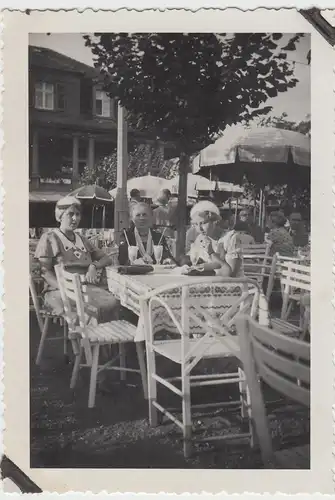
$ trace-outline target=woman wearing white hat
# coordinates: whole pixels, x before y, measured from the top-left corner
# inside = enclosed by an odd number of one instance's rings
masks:
[[[235,230],[229,232],[219,239],[215,238],[215,233],[217,233],[217,222],[221,219],[218,207],[213,203],[209,201],[201,201],[193,207],[190,214],[192,226],[196,229],[198,235],[191,247],[187,257],[184,262],[189,264],[196,265],[202,264],[205,271],[214,271],[218,274],[228,277],[232,276],[236,277],[241,275],[242,271],[241,247],[238,234]]]
[[[56,264],[62,262],[67,271],[86,275],[85,279],[88,284],[88,294],[90,298],[89,309],[99,322],[103,322],[116,319],[119,303],[111,294],[97,285],[97,271],[109,265],[111,259],[101,250],[92,245],[85,237],[75,232],[80,222],[81,216],[81,203],[76,197],[68,196],[58,201],[55,208],[55,217],[60,226],[47,232],[42,235],[36,248],[35,257],[40,262],[42,276],[45,282],[44,293],[44,299],[45,307],[58,315],[63,314],[63,305],[54,268]]]

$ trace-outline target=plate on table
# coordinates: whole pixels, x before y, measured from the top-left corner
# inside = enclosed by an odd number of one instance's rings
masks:
[[[118,269],[118,273],[123,274],[134,275],[147,274],[153,271],[154,267],[150,265],[131,265],[127,266],[119,266]]]
[[[167,264],[165,265],[153,265],[153,269],[155,274],[167,274],[171,273],[171,271],[177,267],[175,264]]]

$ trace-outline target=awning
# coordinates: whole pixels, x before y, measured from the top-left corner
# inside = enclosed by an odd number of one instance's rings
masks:
[[[36,203],[47,202],[51,203],[55,203],[60,199],[66,195],[67,193],[63,192],[49,191],[41,192],[43,191],[33,191],[29,192],[29,202]]]

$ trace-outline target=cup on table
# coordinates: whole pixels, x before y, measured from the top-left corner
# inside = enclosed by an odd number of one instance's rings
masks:
[[[138,247],[136,246],[128,246],[128,257],[131,265],[137,259],[138,251]]]
[[[153,249],[156,262],[156,264],[160,264],[162,259],[163,253],[163,246],[161,245],[153,245]]]

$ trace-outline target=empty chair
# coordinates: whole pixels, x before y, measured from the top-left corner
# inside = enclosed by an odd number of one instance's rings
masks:
[[[265,284],[265,292],[267,300],[270,299],[273,289],[276,271],[276,256],[270,256],[270,244],[251,244],[251,245],[242,245],[243,265],[244,275],[251,279],[256,280],[262,289]]]
[[[292,261],[287,261],[285,262],[281,262],[281,273],[280,277],[282,289],[283,301],[281,315],[281,319],[287,320],[291,312],[294,303],[300,302],[303,291],[304,292],[310,293],[311,289],[311,283],[310,266],[298,264]]]
[[[191,412],[192,408],[216,408],[229,405],[240,406],[242,417],[248,417],[247,408],[247,389],[243,371],[238,367],[239,350],[238,339],[234,332],[234,322],[238,314],[249,313],[258,317],[258,307],[261,291],[256,283],[246,279],[225,279],[214,277],[205,282],[199,278],[199,282],[185,278],[185,283],[178,285],[170,285],[156,289],[143,298],[141,304],[146,334],[148,378],[149,418],[151,425],[157,425],[159,412],[165,415],[182,429],[185,457],[191,456],[192,448],[192,423]],[[221,385],[224,384],[238,384],[240,392],[239,401],[201,404],[191,406],[191,387],[198,386]],[[200,361],[208,358],[219,358],[236,362],[232,372],[201,374],[195,375],[192,371]],[[181,398],[181,420],[169,409],[164,407],[157,399],[157,382]],[[156,372],[156,354],[168,359],[180,366],[180,376],[164,378]],[[166,337],[162,339],[157,335],[155,318],[159,317],[160,324],[164,314],[168,316],[175,329],[175,335],[171,338]],[[248,432],[217,437],[214,439],[247,439],[252,445],[252,433],[250,428]],[[265,300],[264,319],[268,319]],[[181,382],[181,388],[177,387],[176,382]],[[205,441],[212,438],[201,438]]]
[[[136,343],[136,346],[140,369],[133,369],[126,367],[125,362],[124,345],[129,342],[134,342],[137,327],[124,320],[117,320],[106,323],[97,324],[96,320],[90,317],[84,305],[88,303],[87,286],[82,282],[83,276],[66,272],[62,266],[56,265],[55,270],[64,306],[66,318],[68,322],[71,336],[74,342],[77,334],[76,357],[71,380],[70,387],[75,388],[80,368],[87,365],[91,370],[88,405],[89,409],[94,407],[98,372],[105,370],[118,370],[122,373],[127,372],[140,373],[145,398],[147,393],[146,371],[143,351],[140,342]],[[119,355],[103,365],[99,365],[100,346],[112,346],[116,343],[119,347]],[[84,353],[86,357],[86,363],[82,363]],[[73,315],[73,306],[76,310],[76,316]],[[119,366],[115,366],[116,360],[120,361]]]
[[[266,467],[271,468],[278,466],[285,468],[309,468],[309,446],[298,447],[274,453],[260,382],[260,378],[274,389],[288,398],[306,407],[310,407],[310,345],[303,341],[287,337],[275,331],[261,325],[248,316],[242,315],[236,319],[240,348],[240,355],[250,395],[251,409],[251,415],[259,442],[263,462]]]

